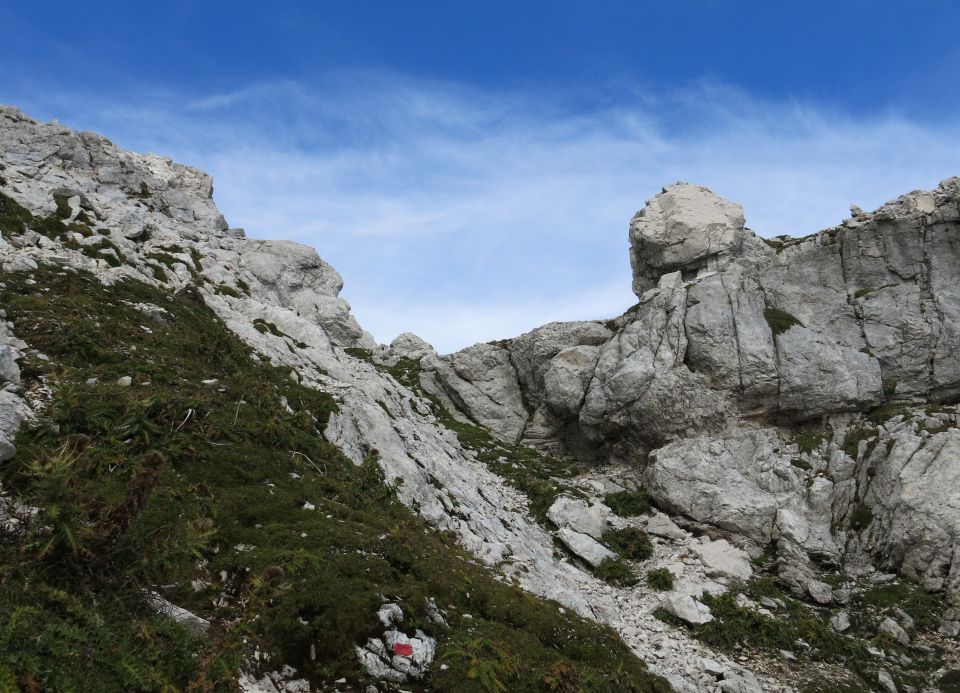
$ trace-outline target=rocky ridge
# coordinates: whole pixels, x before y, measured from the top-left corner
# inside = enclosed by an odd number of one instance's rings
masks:
[[[212,202],[212,183],[206,174],[161,158],[123,152],[100,136],[37,123],[14,109],[0,109],[1,191],[40,218],[57,214],[69,231],[50,235],[35,229],[3,236],[0,258],[4,271],[27,271],[48,265],[92,273],[107,285],[127,277],[174,289],[196,285],[208,306],[265,360],[291,369],[291,379],[334,395],[338,406],[324,434],[358,465],[373,454],[403,501],[438,528],[453,531],[470,552],[528,590],[614,627],[630,647],[679,690],[793,690],[789,682],[746,669],[739,660],[694,640],[686,631],[653,616],[661,608],[689,622],[708,621],[704,595],[720,595],[753,575],[751,562],[775,544],[779,578],[795,589],[841,604],[844,597],[817,579],[826,567],[863,578],[895,570],[959,601],[958,568],[954,560],[960,517],[956,492],[956,414],[948,407],[930,412],[912,405],[953,401],[958,385],[957,221],[960,181],[951,178],[932,193],[914,193],[806,239],[759,239],[745,228],[742,209],[694,185],[668,187],[630,222],[631,260],[639,305],[610,322],[553,323],[504,343],[483,344],[443,357],[414,335],[402,335],[388,347],[378,347],[338,296],[343,279],[311,249],[284,241],[254,241],[228,226]],[[557,552],[551,530],[531,517],[527,498],[492,471],[478,452],[453,433],[444,413],[465,424],[482,426],[506,445],[521,444],[603,466],[567,481],[568,506],[579,495],[600,516],[599,527],[643,527],[653,538],[652,555],[641,565],[668,568],[677,581],[666,596],[642,583],[616,587],[595,578],[576,557]],[[9,460],[16,430],[43,401],[42,394],[19,391],[17,363],[27,347],[6,324],[0,362],[7,383],[0,406],[0,452]],[[601,504],[608,494],[643,486],[665,512],[626,518],[608,514]],[[603,539],[583,513],[573,512],[563,535]],[[889,403],[906,407],[880,422],[861,413]],[[416,362],[413,380],[398,377],[392,367]]]

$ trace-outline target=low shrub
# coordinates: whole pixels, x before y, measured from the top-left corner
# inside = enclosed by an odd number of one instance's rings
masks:
[[[652,508],[651,498],[644,489],[640,489],[633,491],[625,490],[605,495],[604,502],[615,514],[621,517],[632,517],[642,515],[650,512]]]
[[[674,580],[674,575],[668,568],[660,568],[648,571],[646,581],[651,588],[662,591],[667,591],[673,588]]]
[[[627,528],[609,530],[603,534],[603,543],[622,557],[631,560],[644,560],[652,556],[653,550],[652,544],[647,534],[641,529],[634,527],[625,527]]]

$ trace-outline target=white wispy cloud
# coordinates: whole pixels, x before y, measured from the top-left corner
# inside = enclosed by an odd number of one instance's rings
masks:
[[[813,104],[761,102],[731,88],[702,84],[662,94],[633,89],[587,94],[493,93],[381,74],[348,73],[328,76],[312,85],[284,82],[194,98],[159,92],[108,98],[85,94],[31,95],[26,91],[18,105],[41,116],[58,114],[66,124],[102,131],[123,146],[160,152],[213,173],[217,200],[230,222],[256,237],[290,238],[315,246],[346,278],[345,292],[362,324],[383,342],[404,330],[415,331],[445,352],[478,341],[511,336],[551,320],[612,317],[632,303],[625,227],[630,216],[664,185],[680,179],[698,182],[744,205],[749,226],[764,235],[805,234],[841,221],[852,201],[868,209],[902,193],[960,173],[960,126],[911,122],[893,114],[853,117]]]

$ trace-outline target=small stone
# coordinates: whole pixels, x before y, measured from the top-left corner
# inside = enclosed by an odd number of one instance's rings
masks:
[[[599,540],[606,529],[609,514],[609,510],[601,504],[589,505],[586,501],[565,496],[560,496],[550,507],[547,512],[548,519],[561,529],[568,527],[572,530]]]
[[[116,384],[121,387],[129,387],[132,383],[132,376],[124,376],[117,379]]]
[[[646,530],[649,534],[669,539],[676,541],[680,541],[686,538],[687,533],[676,525],[665,513],[658,512],[646,522]]]
[[[316,509],[316,506],[308,501],[304,501],[303,509],[312,511]]]
[[[94,386],[98,384],[98,378],[94,377],[86,380],[85,383],[86,386]]]
[[[794,652],[780,649],[779,654],[785,659],[796,662],[797,658]]]
[[[721,677],[727,669],[724,666],[714,660],[707,658],[701,658],[701,663],[704,671],[716,677]]]
[[[906,645],[910,645],[910,638],[906,631],[894,619],[887,617],[882,622],[879,628],[879,631],[890,636],[902,644]]]
[[[215,386],[219,385],[220,380],[216,379],[206,379],[201,381],[201,385],[202,384],[206,386]]]
[[[878,683],[883,687],[883,689],[889,693],[899,693],[891,675],[886,671],[882,669],[878,671],[877,678]]]
[[[960,633],[960,621],[943,620],[938,629],[939,633],[952,637],[957,637]]]
[[[844,632],[851,626],[849,615],[846,611],[840,611],[830,617],[830,625],[838,632]]]
[[[833,589],[829,584],[816,580],[812,580],[808,583],[807,590],[811,597],[819,604],[827,604],[833,601]]]
[[[897,620],[902,624],[905,629],[912,629],[915,625],[914,619],[906,612],[900,608],[893,609],[893,613]]]
[[[378,612],[378,618],[383,625],[388,628],[395,623],[401,622],[405,619],[401,608],[396,603],[389,603],[382,606]]]

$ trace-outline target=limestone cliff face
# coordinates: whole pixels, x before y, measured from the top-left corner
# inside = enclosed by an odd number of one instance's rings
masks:
[[[902,447],[876,446],[868,475],[862,471],[865,460],[839,450],[845,431],[857,428],[859,414],[887,404],[955,402],[960,384],[960,181],[953,177],[931,192],[915,192],[806,238],[760,239],[746,228],[742,208],[701,187],[680,182],[663,190],[632,218],[629,232],[636,306],[612,322],[551,324],[499,345],[481,345],[427,362],[426,383],[472,418],[510,440],[519,439],[574,455],[624,459],[634,463],[649,489],[665,507],[700,522],[727,529],[756,549],[777,542],[785,556],[782,575],[798,586],[813,573],[805,556],[833,565],[860,561],[864,550],[960,599],[960,566],[955,560],[960,524],[953,476],[960,462],[950,451],[960,438],[951,418],[937,442],[916,438],[910,450],[922,449],[929,465],[905,464]],[[815,452],[827,457],[806,471],[791,464],[799,453],[791,441],[799,426],[822,426],[831,442]],[[850,514],[864,503],[876,513],[867,541],[847,539]]]

